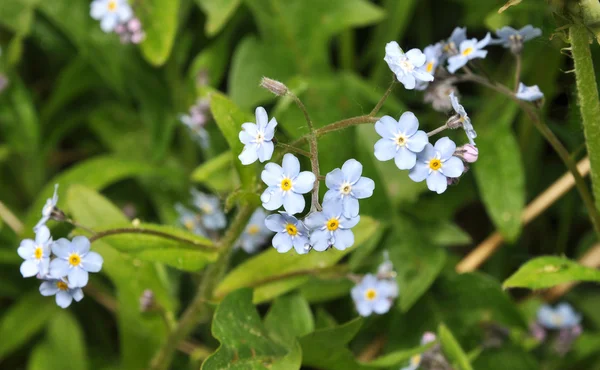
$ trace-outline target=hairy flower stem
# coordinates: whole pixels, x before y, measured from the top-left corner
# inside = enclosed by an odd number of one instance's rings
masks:
[[[488,79],[474,74],[461,76],[456,82],[472,81],[496,91],[510,98],[518,104],[521,108],[529,117],[534,126],[551,146],[561,159],[573,176],[575,181],[575,185],[580,195],[589,214],[590,220],[594,227],[596,233],[600,235],[600,215],[594,204],[594,200],[583,178],[577,169],[577,165],[567,150],[560,141],[543,121],[536,108],[532,105],[517,98],[511,90],[502,84],[492,82]]]
[[[174,353],[180,344],[193,330],[206,314],[206,303],[212,299],[214,290],[217,284],[221,279],[227,269],[231,252],[236,241],[243,231],[254,210],[253,206],[243,205],[238,211],[230,226],[218,246],[219,252],[219,256],[216,262],[207,267],[202,280],[192,301],[183,313],[178,323],[163,344],[154,357],[150,365],[149,370],[168,370]]]
[[[589,34],[587,28],[583,25],[576,24],[570,27],[570,32],[571,50],[574,61],[578,100],[583,124],[587,150],[590,158],[592,187],[595,198],[596,209],[600,209],[600,102],[596,83],[596,77],[589,42]]]
[[[445,124],[427,133],[427,136],[430,137],[447,129],[449,125]]]
[[[520,54],[515,54],[515,74],[514,89],[515,93],[518,92],[522,67],[522,59]]]
[[[90,229],[77,224],[73,224],[91,232],[94,234],[89,239],[91,244],[98,239],[114,235],[125,234],[142,234],[151,235],[175,241],[193,246],[193,249],[200,249],[214,251],[219,249],[211,243],[204,243],[167,233],[155,230],[140,228],[137,227],[112,229],[99,232],[94,232]]]
[[[315,176],[315,180],[311,196],[311,211],[321,211],[321,207],[319,203],[319,186],[320,182],[319,180],[320,174],[318,156],[317,136],[315,128],[306,108],[302,102],[297,96],[290,92],[287,93],[293,99],[299,108],[303,113],[309,129],[308,139],[310,150],[311,170]]]
[[[276,146],[282,148],[285,152],[289,152],[299,154],[309,158],[311,157],[311,153],[296,147],[292,145],[283,143],[281,142],[277,142]]]
[[[370,113],[369,116],[373,117],[377,114],[389,96],[393,89],[396,81],[395,76],[393,76],[392,82],[382,97],[374,108]]]

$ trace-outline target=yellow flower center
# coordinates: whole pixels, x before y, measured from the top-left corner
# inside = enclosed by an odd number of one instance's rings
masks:
[[[327,229],[330,231],[334,231],[338,229],[339,227],[339,220],[336,218],[331,218],[327,223]]]
[[[413,71],[414,67],[412,63],[407,59],[405,60],[404,60],[399,63],[403,70],[409,72]]]
[[[194,224],[193,220],[189,220],[185,221],[184,225],[188,230],[192,231],[194,228]]]
[[[296,236],[298,232],[298,231],[295,225],[291,224],[287,224],[285,230],[286,228],[286,232],[291,236]]]
[[[57,284],[58,289],[63,290],[61,291],[65,291],[68,290],[68,286],[65,282],[61,281],[58,281]]]
[[[561,315],[557,314],[553,314],[552,316],[552,320],[551,320],[555,325],[559,326],[563,323],[563,319]]]
[[[36,247],[34,254],[35,259],[41,259],[43,255],[43,248],[40,246]]]
[[[292,187],[292,181],[288,178],[286,178],[281,181],[281,188],[283,191],[287,191],[291,189]]]
[[[73,253],[69,256],[68,260],[69,264],[73,266],[74,267],[78,266],[81,262],[81,258],[77,253]]]
[[[214,211],[213,207],[211,205],[207,204],[202,204],[200,208],[203,213],[208,214],[212,214]]]
[[[471,47],[466,48],[463,52],[462,51],[463,56],[467,56],[471,54],[473,52],[473,48]]]
[[[426,67],[426,71],[429,73],[433,72],[434,62],[432,61],[428,63]]]
[[[347,195],[351,193],[352,188],[351,184],[347,183],[346,183],[344,184],[343,184],[340,190],[342,194]]]
[[[394,140],[397,145],[401,147],[405,145],[406,145],[407,141],[407,137],[402,134],[398,134],[395,138]]]
[[[421,355],[419,354],[412,356],[410,360],[410,365],[414,367],[420,365],[421,359]]]
[[[436,171],[440,169],[442,165],[440,160],[435,158],[431,160],[430,159],[429,165],[430,169]]]
[[[109,11],[113,11],[114,12],[116,10],[117,6],[117,2],[113,0],[108,2],[108,7]]]
[[[253,224],[248,227],[247,233],[251,235],[255,235],[260,232],[260,227],[258,225],[254,224]]]
[[[370,301],[374,300],[377,296],[377,293],[375,289],[369,288],[365,293],[365,298]]]
[[[255,140],[258,143],[262,143],[264,140],[264,136],[263,134],[259,132],[256,137]]]

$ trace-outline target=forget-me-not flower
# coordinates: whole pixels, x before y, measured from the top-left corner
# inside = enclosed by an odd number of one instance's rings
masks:
[[[402,170],[409,170],[415,166],[417,154],[422,151],[425,146],[428,142],[428,136],[424,131],[418,130],[419,124],[418,120],[412,112],[404,112],[398,121],[389,116],[384,116],[375,123],[375,129],[382,138],[375,143],[374,152],[376,158],[381,161],[386,161],[394,158],[396,166]]]
[[[453,108],[458,116],[456,122],[460,124],[464,130],[469,140],[470,144],[475,145],[474,139],[478,136],[465,109],[459,102],[453,91],[449,96]]]
[[[488,33],[485,38],[479,41],[476,38],[465,40],[460,44],[458,54],[450,56],[448,59],[448,71],[451,73],[455,73],[459,69],[466,65],[470,60],[478,58],[486,58],[488,51],[483,49],[489,44],[492,36]]]
[[[202,224],[206,229],[215,230],[226,228],[227,220],[221,206],[219,198],[216,196],[203,193],[193,189],[191,190],[192,198],[192,203],[201,213],[200,217]]]
[[[40,227],[46,224],[46,223],[50,218],[55,207],[58,201],[58,193],[57,195],[58,188],[58,184],[55,184],[54,192],[52,198],[48,198],[45,204],[42,209],[42,217],[34,227],[34,231]]]
[[[127,0],[94,0],[91,4],[90,14],[93,19],[101,21],[101,29],[107,33],[113,31],[117,25],[128,21],[133,16],[133,12]]]
[[[359,284],[352,288],[351,295],[359,314],[364,317],[369,316],[374,312],[378,314],[383,314],[389,311],[392,305],[393,300],[398,296],[398,288],[397,283],[393,280],[384,279],[380,280],[375,276],[371,274],[366,274]]]
[[[258,207],[252,215],[246,227],[238,240],[237,245],[238,246],[248,253],[255,253],[259,247],[265,243],[272,233],[266,226],[265,222],[268,214],[262,209]]]
[[[68,283],[63,279],[52,279],[43,282],[40,286],[39,291],[44,296],[50,296],[55,295],[56,304],[61,308],[65,308],[69,307],[73,300],[78,302],[82,300],[84,296],[81,288],[77,287],[70,287]]]
[[[523,43],[541,35],[542,31],[538,28],[535,28],[531,25],[527,25],[519,30],[513,28],[508,26],[503,27],[495,32],[499,39],[495,39],[490,43],[497,44],[501,44],[503,47],[511,49],[512,53],[518,54],[522,51]]]
[[[245,146],[242,152],[238,157],[244,166],[255,162],[258,159],[261,163],[271,159],[274,149],[273,139],[277,120],[273,117],[269,122],[266,110],[262,107],[257,107],[255,111],[256,120],[256,124],[249,122],[242,124],[242,130],[239,134],[239,139]]]
[[[425,72],[430,74],[435,75],[435,72],[441,61],[443,56],[443,46],[441,42],[435,43],[437,44],[426,46],[423,52],[426,58],[426,62],[420,69]],[[429,84],[429,82],[421,81],[417,81],[416,88],[418,90],[425,90]]]
[[[299,213],[303,211],[305,207],[305,201],[302,195],[311,191],[315,182],[315,175],[309,171],[300,172],[300,161],[293,155],[288,153],[283,156],[282,166],[271,162],[267,164],[261,174],[261,178],[268,187],[261,196],[261,200],[265,209],[273,211],[279,209],[282,205],[287,213],[291,215]]]
[[[323,210],[320,212],[314,212],[308,215],[305,220],[306,226],[311,230],[310,239],[310,243],[315,251],[325,251],[331,246],[339,250],[344,250],[350,247],[354,244],[354,235],[351,229],[359,223],[360,216],[349,218],[344,217],[342,204],[341,202],[323,202]]]
[[[443,43],[443,51],[445,56],[450,56],[458,53],[458,49],[461,43],[466,40],[466,31],[467,31],[466,27],[455,27],[451,35],[446,42]]]
[[[418,156],[416,165],[409,173],[409,177],[416,182],[427,181],[427,185],[430,190],[440,194],[444,192],[448,185],[447,178],[456,178],[462,175],[464,168],[464,164],[462,160],[453,155],[457,145],[447,137],[443,137],[436,142],[435,145],[427,144],[424,149]]]
[[[389,67],[396,76],[399,82],[403,84],[405,88],[411,90],[415,88],[417,81],[422,81],[429,82],[435,80],[432,74],[420,69],[426,62],[426,56],[418,49],[414,48],[405,53],[403,51],[400,47],[397,42],[393,41],[386,44],[385,50],[386,52],[384,59],[387,63]]]
[[[363,199],[372,196],[374,190],[375,184],[372,179],[361,176],[363,167],[359,162],[354,159],[349,159],[343,165],[341,169],[337,168],[326,175],[326,186],[330,189],[325,193],[324,202],[328,202],[332,201],[341,203],[343,208],[343,213],[346,218],[358,216],[359,212],[359,204],[358,199]]]
[[[289,251],[293,247],[298,254],[306,254],[310,250],[309,231],[303,222],[299,220],[295,217],[281,211],[279,214],[273,214],[268,216],[265,221],[265,224],[269,230],[276,232],[272,242],[274,248],[280,253],[284,253]]]
[[[210,102],[206,99],[200,99],[189,109],[189,114],[183,114],[179,116],[179,120],[188,128],[201,147],[205,149],[209,147],[210,143],[210,138],[205,126],[210,117],[209,108],[210,110]]]
[[[548,329],[562,329],[575,327],[580,323],[582,318],[581,315],[576,312],[570,304],[564,302],[559,304],[554,308],[546,304],[542,305],[537,312],[537,321],[543,326]]]
[[[49,274],[52,278],[57,279],[68,277],[69,287],[74,288],[83,287],[87,285],[89,277],[89,272],[95,273],[100,271],[103,263],[103,259],[101,255],[90,250],[91,245],[89,239],[84,236],[75,236],[72,241],[62,238],[56,241],[52,245],[52,252],[56,257],[50,263],[50,269]]]
[[[49,229],[45,226],[41,226],[36,231],[35,240],[30,239],[26,239],[21,242],[17,251],[20,257],[25,260],[20,267],[20,271],[23,277],[30,277],[38,274],[43,277],[48,273],[50,259],[52,239]]]
[[[521,100],[533,102],[538,100],[543,99],[544,95],[541,91],[537,85],[529,86],[524,85],[523,83],[519,83],[518,90],[516,94],[516,97]]]
[[[197,235],[202,236],[206,236],[205,232],[202,225],[200,215],[190,210],[181,204],[175,204],[175,208],[178,214],[178,222],[189,231]]]

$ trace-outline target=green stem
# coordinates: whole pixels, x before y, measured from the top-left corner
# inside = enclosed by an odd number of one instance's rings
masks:
[[[220,242],[218,248],[220,251],[217,261],[208,267],[193,299],[182,315],[177,325],[163,344],[154,357],[149,368],[151,370],[164,370],[168,369],[175,351],[179,345],[193,330],[205,315],[206,303],[213,298],[214,289],[223,276],[227,268],[231,252],[236,241],[243,231],[254,210],[251,206],[246,205],[241,207],[226,233]]]
[[[22,222],[12,213],[8,207],[6,207],[0,200],[0,219],[4,220],[9,227],[13,230],[15,234],[20,235],[24,227]]]
[[[600,104],[594,67],[589,44],[589,33],[585,26],[581,25],[573,25],[570,29],[571,48],[575,66],[575,72],[579,104],[585,135],[588,154],[590,159],[592,188],[595,199],[596,208],[600,210]]]
[[[395,76],[393,76],[392,82],[382,97],[374,108],[370,113],[369,116],[375,116],[379,111],[389,96],[392,91],[396,81]]]
[[[516,94],[518,91],[519,86],[520,82],[522,66],[522,59],[520,54],[516,54],[515,57],[516,66],[515,67],[515,75],[514,90]]]
[[[91,243],[99,239],[113,235],[126,234],[142,234],[151,235],[172,240],[193,246],[193,249],[202,249],[212,251],[219,249],[212,244],[204,243],[167,233],[155,230],[131,227],[133,228],[118,228],[94,233],[89,239]]]
[[[287,152],[296,153],[304,156],[308,158],[312,157],[311,156],[311,153],[296,147],[292,145],[283,143],[281,142],[277,142],[276,146],[280,147],[281,148],[287,153]]]
[[[354,48],[354,29],[347,29],[341,33],[339,38],[340,52],[339,56],[341,68],[345,70],[353,70],[355,57],[354,56],[355,51]]]

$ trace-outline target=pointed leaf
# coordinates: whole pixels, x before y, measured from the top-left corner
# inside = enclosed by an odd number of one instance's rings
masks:
[[[141,44],[141,49],[144,56],[150,63],[156,66],[160,66],[166,62],[171,52],[177,31],[177,24],[179,8],[179,0],[145,0],[144,2],[140,2],[138,14],[143,25],[146,36],[145,40]]]
[[[457,370],[473,370],[473,369],[466,354],[463,350],[458,342],[453,335],[445,325],[441,324],[438,329],[438,334],[442,349],[444,353],[451,362],[455,365]]]
[[[503,283],[503,288],[517,288],[542,289],[568,282],[578,281],[595,282],[600,282],[600,271],[596,269],[584,266],[574,261],[562,257],[550,256],[534,258],[523,265]]]

